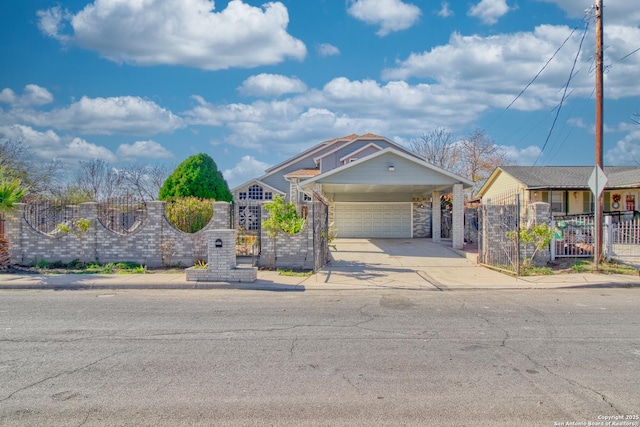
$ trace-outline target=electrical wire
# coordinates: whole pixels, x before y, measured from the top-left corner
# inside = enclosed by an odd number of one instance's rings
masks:
[[[572,79],[574,76],[574,72],[582,47],[585,38],[588,31],[589,26],[589,22],[586,20],[584,31],[570,72],[569,77],[565,85],[562,97],[555,116],[548,134],[544,144],[535,162],[534,161],[534,166],[537,165],[538,161],[544,152],[545,149],[553,132],[562,107],[567,95],[568,88]]]

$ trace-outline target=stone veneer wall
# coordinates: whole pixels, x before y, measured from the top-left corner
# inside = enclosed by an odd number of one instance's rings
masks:
[[[148,201],[146,205],[147,213],[141,225],[132,233],[125,235],[119,234],[103,226],[98,219],[98,204],[93,202],[79,204],[79,216],[90,220],[92,225],[82,240],[82,244],[74,235],[61,233],[53,235],[44,234],[34,229],[24,218],[24,204],[18,204],[15,210],[7,214],[5,234],[10,243],[9,251],[12,263],[25,265],[43,259],[49,262],[58,261],[69,262],[76,259],[99,263],[128,261],[135,262],[151,267],[158,267],[167,263],[169,259],[163,260],[163,247],[171,247],[173,254],[170,258],[171,265],[181,264],[189,266],[199,259],[205,259],[207,254],[206,230],[217,228],[229,228],[229,204],[225,202],[214,202],[214,218],[204,229],[192,234],[182,232],[174,227],[166,218],[166,201]]]
[[[413,214],[413,238],[430,238],[432,230],[431,229],[431,202],[419,199],[414,199],[412,204]]]

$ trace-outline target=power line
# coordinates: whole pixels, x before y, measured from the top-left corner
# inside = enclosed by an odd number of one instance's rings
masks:
[[[639,51],[640,51],[640,48],[638,48],[636,49],[623,57],[618,60],[621,61],[625,59],[635,53]]]
[[[551,127],[548,134],[544,144],[534,164],[534,167],[542,155],[550,139],[552,133],[554,129],[561,110],[566,96],[569,85],[574,75],[574,71],[578,60],[579,55],[582,49],[582,46],[588,30],[589,24],[588,20],[585,24],[585,28],[580,42],[579,47],[577,52],[570,72],[569,77],[564,87],[563,94]]]

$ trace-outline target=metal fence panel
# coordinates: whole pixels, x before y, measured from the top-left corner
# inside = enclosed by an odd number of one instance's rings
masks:
[[[594,255],[595,233],[595,220],[593,215],[571,215],[573,216],[555,217],[555,224],[556,234],[554,240],[556,257],[591,257]]]
[[[489,267],[515,274],[520,274],[520,246],[519,242],[520,218],[519,196],[517,192],[510,192],[498,197],[494,197],[479,207],[479,241],[478,262]]]

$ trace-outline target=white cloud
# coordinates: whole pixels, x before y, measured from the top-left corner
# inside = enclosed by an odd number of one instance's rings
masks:
[[[242,93],[246,95],[259,96],[279,96],[288,93],[301,93],[306,91],[307,87],[301,80],[281,75],[267,74],[264,73],[252,76],[245,80],[238,89]]]
[[[286,30],[289,20],[288,9],[280,2],[265,3],[261,8],[249,5],[240,0],[231,0],[225,9],[219,12],[214,11],[214,2],[209,0],[146,0],[142,1],[120,0],[96,0],[74,16],[55,8],[38,12],[39,25],[44,34],[57,39],[69,41],[89,50],[96,50],[104,57],[115,62],[142,65],[180,65],[211,70],[277,64],[288,58],[302,60],[306,54],[306,48],[303,42],[291,36]],[[62,31],[65,22],[69,23],[73,31],[65,35]]]
[[[322,43],[317,46],[317,49],[320,56],[325,57],[331,56],[335,56],[340,54],[340,50],[337,47],[327,43]]]
[[[19,122],[41,127],[52,127],[56,129],[72,130],[84,134],[101,134],[108,135],[117,133],[141,135],[147,135],[172,131],[183,126],[182,119],[153,102],[138,97],[124,96],[123,97],[97,98],[84,97],[65,108],[60,108],[45,112],[33,110],[11,110],[3,120],[11,119],[15,122]]]
[[[476,17],[482,20],[482,22],[488,25],[492,25],[496,23],[498,19],[505,15],[510,9],[505,0],[481,0],[479,3],[471,7],[468,12],[468,15]]]
[[[438,16],[445,17],[443,18],[449,17],[454,15],[454,12],[450,10],[448,1],[443,1],[441,4],[441,8],[439,12],[438,11]]]
[[[9,88],[3,89],[0,93],[0,102],[9,104],[13,107],[17,108],[35,106],[41,106],[53,102],[53,95],[46,89],[34,84],[29,84],[25,86],[23,95],[21,96],[16,95],[14,91]]]
[[[637,26],[640,19],[640,9],[636,3],[632,1],[604,1],[604,18],[607,24],[622,24],[632,26]],[[545,2],[555,4],[567,13],[570,18],[581,18],[585,17],[585,11],[595,2],[583,2],[572,0],[538,0]],[[588,14],[593,15],[594,11],[589,9]]]
[[[242,157],[241,161],[232,168],[223,171],[223,176],[228,183],[230,188],[233,188],[254,178],[262,175],[269,165],[256,159],[252,156],[247,155]]]
[[[524,148],[520,148],[513,146],[502,146],[502,148],[506,153],[509,159],[516,164],[523,166],[532,165],[537,160],[541,153],[540,147],[536,146],[529,146]]]
[[[607,150],[604,156],[606,163],[610,165],[633,166],[640,165],[640,129],[636,128],[627,134],[623,139],[619,140],[613,148],[609,150]]]
[[[385,36],[392,32],[408,29],[416,23],[421,14],[421,10],[415,5],[405,3],[400,0],[354,0],[348,9],[348,13],[355,18],[372,25],[379,25],[380,27],[376,34],[380,36]]]
[[[66,138],[61,137],[51,130],[42,132],[34,129],[28,126],[20,125],[0,126],[0,134],[4,135],[5,137],[21,141],[31,147],[35,156],[41,160],[48,160],[56,159],[66,162],[77,160],[84,160],[97,158],[112,162],[117,158],[110,150],[105,147],[94,144],[80,138]]]
[[[132,144],[121,144],[117,149],[116,154],[120,159],[125,160],[153,159],[170,158],[174,157],[174,155],[160,144],[152,140],[148,140],[146,141],[137,141]]]

